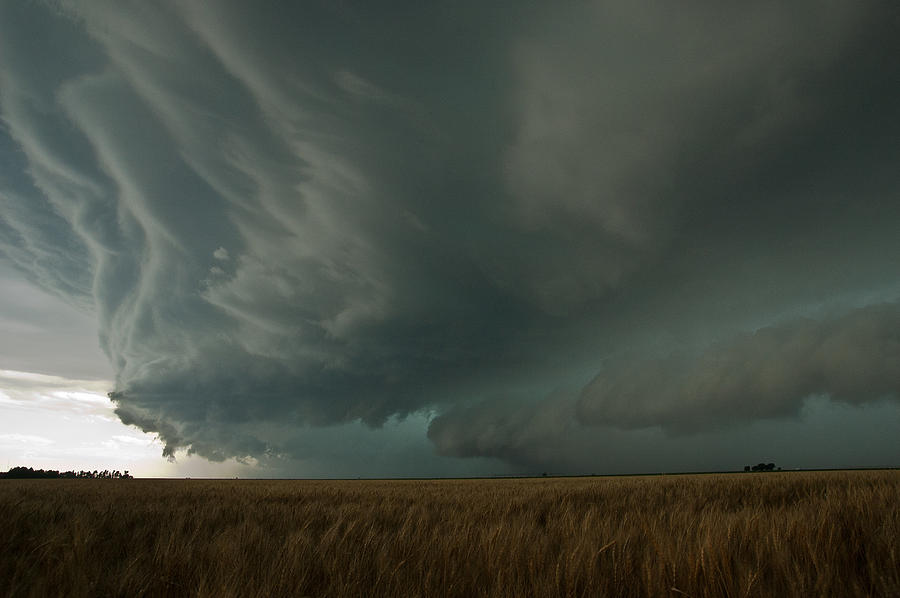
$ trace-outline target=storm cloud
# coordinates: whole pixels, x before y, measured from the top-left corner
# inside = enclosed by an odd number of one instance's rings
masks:
[[[653,426],[685,431],[709,428],[716,423],[778,417],[799,413],[803,400],[814,395],[828,395],[833,399],[853,404],[900,396],[900,307],[896,303],[866,307],[826,321],[802,319],[759,329],[753,333],[715,344],[698,356],[674,355],[654,361],[611,362],[581,393],[578,408],[579,420],[587,424],[607,424],[625,428]]]
[[[291,8],[230,3],[8,3],[0,7],[0,254],[29,280],[96,318],[101,346],[117,375],[113,395],[121,421],[160,435],[170,456],[181,447],[208,458],[315,458],[328,442],[302,439],[360,424],[389,435],[406,418],[431,422],[426,434],[439,454],[535,464],[562,445],[552,463],[575,465],[570,440],[651,428],[681,437],[797,416],[811,395],[859,405],[897,396],[900,277],[900,62],[900,11],[892,6],[846,2],[703,7],[600,2],[563,6],[535,3],[490,7],[477,3],[397,4],[388,9],[363,3],[309,3]]]

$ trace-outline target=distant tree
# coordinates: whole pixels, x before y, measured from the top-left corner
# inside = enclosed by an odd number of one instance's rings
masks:
[[[6,472],[0,473],[0,477],[11,479],[51,479],[60,477],[59,471],[55,470],[46,470],[41,469],[35,470],[30,467],[29,468],[19,466],[12,468]]]
[[[775,471],[775,463],[759,463],[749,468],[753,471]],[[745,472],[747,469],[745,466]]]
[[[750,465],[746,465],[744,468],[745,473],[746,472],[750,472],[751,471],[751,467]]]
[[[99,472],[95,470],[94,472],[82,470],[77,472],[73,471],[44,470],[42,469],[35,470],[30,467],[17,466],[12,468],[6,472],[0,472],[0,478],[7,479],[121,479],[131,479],[132,477],[127,470],[123,473],[116,470],[114,471],[106,470]]]

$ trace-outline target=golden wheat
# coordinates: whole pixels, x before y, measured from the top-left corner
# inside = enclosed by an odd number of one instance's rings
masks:
[[[9,596],[616,596],[900,596],[900,471],[879,471],[550,479],[414,481],[0,480],[0,519],[5,529],[0,539],[0,593]]]

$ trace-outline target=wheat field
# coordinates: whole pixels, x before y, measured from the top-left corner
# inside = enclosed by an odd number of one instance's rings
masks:
[[[628,477],[413,481],[75,480],[0,480],[0,592],[6,596],[690,596],[900,596],[900,471],[847,471]]]

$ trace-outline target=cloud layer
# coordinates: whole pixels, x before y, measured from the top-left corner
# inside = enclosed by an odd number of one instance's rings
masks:
[[[825,321],[802,319],[766,327],[712,346],[700,355],[673,355],[652,361],[632,360],[619,363],[612,361],[582,390],[578,404],[578,418],[586,424],[605,424],[625,428],[656,426],[679,431],[701,430],[725,422],[736,422],[798,414],[804,399],[814,395],[827,395],[836,400],[853,404],[900,396],[900,305],[895,303],[864,307]]]
[[[497,447],[539,444],[549,450],[563,436],[599,427],[697,432],[797,413],[806,398],[817,393],[855,404],[897,394],[898,268],[900,208],[898,67],[882,58],[897,54],[898,10],[845,3],[674,9],[658,3],[638,9],[602,2],[566,7],[521,6],[513,12],[471,4],[377,8],[354,3],[276,9],[242,4],[61,2],[0,7],[0,148],[5,166],[0,177],[0,252],[32,281],[96,316],[102,346],[115,370],[119,418],[162,437],[167,455],[182,447],[208,458],[310,456],[322,450],[296,442],[313,426],[380,425],[414,414],[439,414],[427,433],[441,454],[517,460]],[[487,425],[491,442],[471,441]]]

